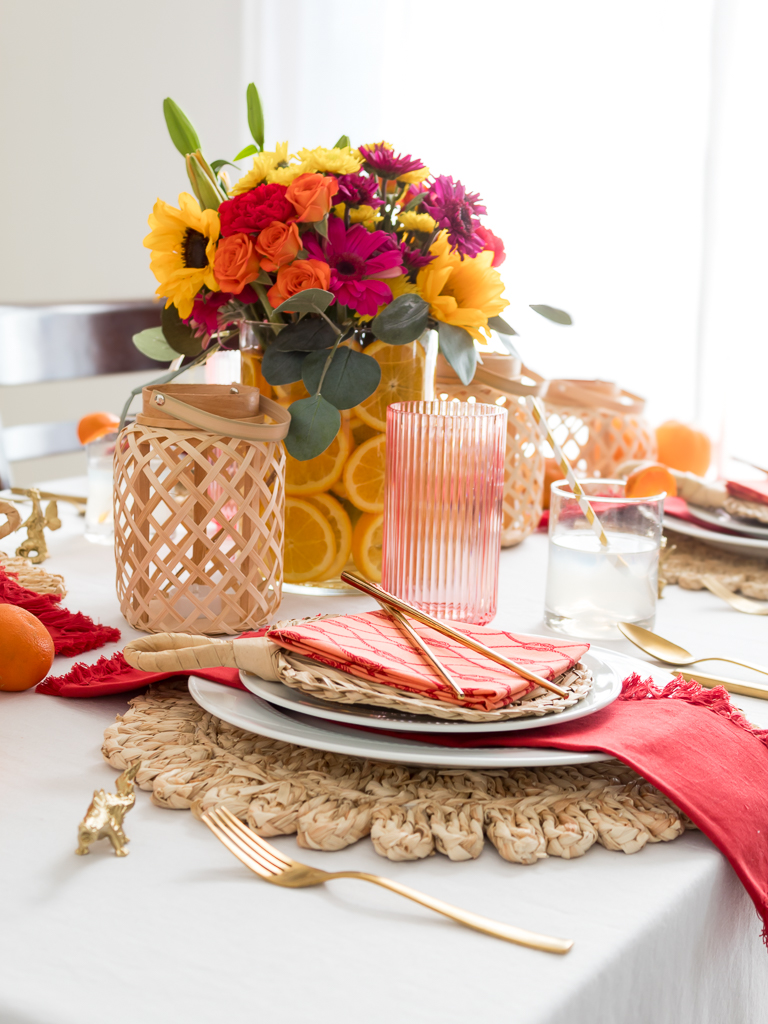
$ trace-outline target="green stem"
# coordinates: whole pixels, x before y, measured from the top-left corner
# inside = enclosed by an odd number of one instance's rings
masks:
[[[264,285],[253,281],[252,286],[257,293],[268,317],[271,323],[278,323],[282,324],[285,322],[280,313],[275,313],[267,297],[267,293]]]
[[[129,397],[122,410],[118,431],[122,430],[131,404],[134,398],[142,391],[144,387],[160,385],[168,383],[183,372],[196,366],[204,362],[220,348],[219,343],[215,342],[202,352],[190,363],[147,383],[143,384],[132,390]]]
[[[322,387],[325,377],[333,359],[335,353],[341,343],[351,336],[352,330],[343,334],[339,330],[337,339],[331,349],[324,365],[315,395],[320,396]],[[335,325],[331,324],[335,330]],[[320,314],[324,316],[325,314]]]

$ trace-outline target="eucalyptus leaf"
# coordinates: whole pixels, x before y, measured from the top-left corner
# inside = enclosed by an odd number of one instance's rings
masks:
[[[445,323],[439,321],[438,325],[439,345],[440,350],[459,377],[463,384],[468,385],[474,376],[477,362],[477,354],[472,336],[464,328]]]
[[[530,308],[542,316],[552,321],[562,325],[572,325],[572,319],[568,313],[548,305],[530,305]]]
[[[494,316],[489,318],[488,319],[488,327],[495,331],[501,335],[517,335],[517,332],[510,326],[506,322],[501,316]]]
[[[254,144],[249,144],[240,151],[234,158],[235,161],[243,159],[249,156],[255,155],[259,152],[258,148]]]
[[[334,297],[333,293],[322,289],[310,288],[299,292],[274,308],[274,312],[286,312],[319,313],[324,312]]]
[[[339,410],[320,395],[314,395],[294,402],[289,408],[291,422],[285,445],[290,455],[298,460],[303,461],[316,457],[328,448],[340,429],[341,419]]]
[[[283,385],[293,383],[302,380],[302,367],[307,353],[298,351],[281,351],[273,344],[266,349],[263,357],[261,369],[264,377],[270,385]]]
[[[375,359],[363,353],[344,347],[339,347],[333,355],[330,365],[323,378],[321,392],[323,397],[338,409],[349,409],[361,403],[375,391],[381,379],[381,368]],[[309,354],[305,359],[302,370],[302,379],[309,393],[315,393],[318,389],[325,365],[330,353],[325,351],[316,351]]]
[[[180,354],[170,346],[166,339],[162,328],[158,326],[144,330],[134,335],[132,339],[134,344],[138,350],[151,359],[161,362],[171,362]]]
[[[521,358],[518,351],[508,335],[499,334],[498,336],[499,340],[509,354],[514,356],[517,358]]]
[[[172,142],[180,153],[185,156],[196,151],[200,148],[200,142],[196,132],[187,117],[174,101],[168,97],[163,102],[163,111],[166,123]]]
[[[162,329],[165,339],[174,353],[170,358],[174,358],[180,354],[189,357],[197,356],[202,351],[202,339],[194,335],[190,326],[182,321],[175,305],[163,310],[161,316]]]
[[[380,313],[372,321],[371,328],[377,338],[393,345],[407,344],[417,339],[427,327],[429,315],[429,306],[419,295],[408,293],[397,297]]]
[[[335,144],[333,148],[340,149],[348,147],[351,145],[350,138],[346,135],[342,135]]]
[[[322,318],[306,317],[295,323],[290,323],[283,327],[272,346],[282,351],[298,351],[305,352],[323,349],[329,349],[334,343],[337,336],[328,322]]]
[[[247,88],[246,98],[247,100],[247,112],[249,128],[253,138],[260,151],[264,149],[264,120],[262,107],[258,91],[254,83],[250,83]]]

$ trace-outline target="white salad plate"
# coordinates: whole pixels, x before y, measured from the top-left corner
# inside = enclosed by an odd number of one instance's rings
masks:
[[[347,705],[322,699],[289,687],[282,683],[266,681],[253,674],[241,670],[240,679],[250,692],[274,705],[309,716],[350,725],[357,725],[369,728],[385,728],[406,731],[453,734],[479,732],[507,732],[532,729],[573,720],[595,712],[611,703],[620,693],[621,681],[616,672],[592,647],[582,660],[593,675],[592,689],[584,699],[561,712],[518,718],[497,722],[475,722],[443,719],[364,704]]]
[[[408,740],[374,731],[365,731],[276,706],[254,694],[190,676],[189,690],[194,700],[208,712],[245,731],[304,746],[363,758],[414,765],[448,768],[489,768],[557,766],[609,761],[611,757],[599,751],[579,753],[548,748],[457,748]],[[592,648],[590,655],[608,665],[620,685],[621,680],[640,666],[637,661],[607,650]],[[562,714],[546,716],[546,725],[563,721]],[[640,663],[646,672],[650,666]],[[477,724],[478,731],[482,731],[482,723]]]
[[[757,522],[733,516],[724,509],[705,508],[689,504],[689,510],[696,518],[708,523],[728,529],[750,536],[764,539],[768,539],[768,525],[764,525]]]
[[[704,541],[711,546],[733,553],[761,558],[768,558],[768,538],[747,537],[724,534],[666,514],[663,520],[664,529]]]

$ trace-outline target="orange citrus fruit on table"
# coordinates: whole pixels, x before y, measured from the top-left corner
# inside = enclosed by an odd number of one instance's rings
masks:
[[[625,495],[630,498],[645,497],[652,497],[664,492],[669,496],[675,496],[677,492],[677,483],[667,466],[659,463],[644,463],[631,472],[625,481]]]
[[[337,550],[333,530],[326,516],[308,501],[296,498],[287,498],[285,508],[285,531],[284,580],[288,583],[302,583],[326,578],[337,556]]]
[[[343,472],[343,482],[348,500],[363,512],[379,514],[384,510],[385,458],[386,434],[377,434],[357,448],[347,462]]]
[[[658,447],[658,460],[665,465],[683,472],[691,472],[702,477],[708,470],[711,459],[711,442],[705,433],[678,421],[670,420],[656,428],[656,436]]]
[[[381,581],[382,569],[383,514],[366,513],[361,515],[353,531],[352,548],[352,554],[356,567],[370,580],[377,583]]]
[[[85,445],[118,429],[120,421],[116,415],[106,412],[94,412],[83,416],[78,423],[77,432],[80,442]]]
[[[427,359],[424,350],[419,342],[403,345],[392,345],[377,341],[365,349],[365,354],[374,358],[381,368],[381,380],[374,393],[362,403],[352,410],[353,416],[377,431],[384,431],[386,427],[386,409],[391,403],[422,400]]]
[[[286,495],[301,496],[315,495],[328,490],[340,480],[348,457],[352,448],[351,433],[347,424],[342,424],[339,432],[326,450],[314,458],[304,461],[300,461],[287,454],[286,473]]]
[[[326,571],[326,578],[336,578],[345,567],[350,556],[352,545],[352,524],[349,516],[340,502],[329,494],[319,494],[313,496],[309,496],[306,500],[321,512],[326,518],[330,525],[333,532],[337,550],[336,558]]]
[[[50,669],[54,656],[54,645],[50,634],[40,620],[27,610],[10,604],[0,604],[0,691],[20,691],[28,689],[42,681]]]

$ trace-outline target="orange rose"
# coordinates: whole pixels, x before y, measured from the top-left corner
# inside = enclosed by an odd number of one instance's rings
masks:
[[[287,224],[276,221],[260,232],[255,244],[256,251],[264,257],[261,262],[262,268],[266,271],[273,271],[294,260],[301,247],[299,232],[296,223]]]
[[[288,188],[285,197],[294,207],[298,215],[298,221],[303,223],[319,221],[330,212],[332,204],[331,199],[339,189],[338,180],[334,177],[326,177],[317,173],[307,173],[297,177]]]
[[[312,259],[302,259],[279,269],[276,282],[267,293],[269,301],[274,308],[297,293],[310,288],[329,289],[331,273],[329,265],[323,261]]]
[[[250,236],[243,233],[236,233],[220,240],[214,258],[214,275],[222,290],[238,295],[247,284],[258,276],[260,263]]]

